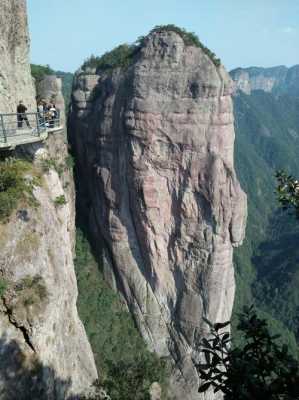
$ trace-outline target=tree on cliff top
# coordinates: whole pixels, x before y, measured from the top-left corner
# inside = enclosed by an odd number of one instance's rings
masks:
[[[46,75],[52,75],[56,73],[51,69],[52,68],[48,65],[43,65],[31,64],[31,74],[37,83],[41,81]]]
[[[118,67],[125,68],[131,64],[136,53],[137,54],[144,44],[147,36],[141,36],[132,44],[122,44],[110,51],[105,53],[99,57],[92,55],[83,63],[82,68],[83,70],[87,68],[96,68],[97,71],[104,71],[113,69]],[[216,57],[216,55],[205,46],[201,42],[198,37],[194,32],[189,32],[182,28],[180,28],[173,24],[169,24],[167,25],[162,25],[156,26],[150,31],[149,35],[158,32],[175,32],[182,38],[186,46],[194,46],[202,49],[205,54],[209,57],[216,67],[220,67],[221,63],[220,59]]]

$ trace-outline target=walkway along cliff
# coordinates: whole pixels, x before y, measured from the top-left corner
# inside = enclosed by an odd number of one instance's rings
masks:
[[[198,346],[207,329],[202,317],[215,321],[225,321],[230,319],[234,296],[235,285],[232,258],[233,248],[243,242],[246,219],[246,197],[241,189],[234,170],[233,158],[234,142],[234,125],[231,95],[232,83],[224,68],[213,60],[204,48],[189,44],[181,34],[159,28],[143,40],[141,47],[133,52],[126,66],[113,68],[102,66],[96,70],[88,67],[79,70],[75,77],[69,121],[69,135],[77,166],[78,211],[86,218],[95,248],[102,258],[105,276],[112,286],[121,293],[141,332],[151,349],[170,360],[173,366],[170,389],[173,399],[198,399],[198,378],[194,364],[198,361]],[[210,392],[205,398],[215,398]]]
[[[76,309],[77,287],[73,264],[75,228],[74,192],[72,174],[67,165],[67,152],[65,128],[63,126],[54,132],[47,132],[46,141],[18,146],[8,153],[0,151],[1,180],[8,174],[8,189],[1,190],[0,229],[0,335],[0,399],[61,400],[75,398],[88,391],[97,374],[90,346]],[[0,113],[15,112],[17,103],[22,99],[30,111],[36,110],[34,85],[30,73],[28,32],[25,0],[2,0],[0,7],[0,46],[3,50],[0,65]],[[51,96],[61,99],[61,95],[56,78],[52,77],[56,84],[56,93],[50,87]],[[21,186],[22,194],[21,199],[17,197],[17,185]],[[10,182],[16,183],[10,192],[9,188]],[[10,204],[16,204],[13,210]],[[47,95],[45,87],[43,96]]]

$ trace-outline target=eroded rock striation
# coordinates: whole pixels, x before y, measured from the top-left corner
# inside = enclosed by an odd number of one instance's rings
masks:
[[[106,71],[80,70],[76,75],[73,89],[69,133],[76,159],[78,178],[79,207],[88,219],[95,246],[102,254],[106,277],[122,294],[141,332],[152,350],[172,360],[174,367],[171,380],[171,399],[198,399],[198,378],[194,364],[198,359],[198,344],[208,329],[203,321],[204,316],[213,321],[222,321],[230,319],[235,287],[232,259],[233,247],[243,243],[246,216],[246,197],[241,189],[234,170],[233,158],[234,142],[234,126],[231,96],[232,82],[222,66],[217,68],[209,57],[198,47],[186,45],[181,36],[173,32],[162,31],[150,33],[128,67]]]
[[[40,399],[54,400],[77,399],[80,394],[88,392],[93,381],[98,377],[91,349],[76,309],[77,287],[73,263],[74,253],[75,227],[74,191],[72,174],[67,165],[67,150],[65,128],[50,134],[45,142],[32,145],[20,146],[10,152],[9,156],[23,160],[24,154],[27,161],[26,183],[33,188],[33,198],[29,201],[25,196],[7,220],[0,219],[0,353],[0,399]],[[0,72],[0,112],[15,112],[16,105],[21,98],[27,106],[29,111],[36,111],[35,94],[28,61],[29,45],[26,17],[26,5],[24,0],[2,0],[0,7],[0,45],[1,49]],[[44,89],[61,99],[59,84],[54,85],[54,78],[50,78],[53,85],[49,88],[45,85]],[[1,160],[6,155],[1,152]],[[13,183],[13,171],[11,177]]]
[[[29,57],[29,40],[26,7],[26,0],[1,0],[0,9],[0,50],[1,54],[0,69],[0,113],[16,112],[16,107],[19,101],[23,100],[29,110],[36,110],[35,99],[35,94],[33,82],[31,76]]]

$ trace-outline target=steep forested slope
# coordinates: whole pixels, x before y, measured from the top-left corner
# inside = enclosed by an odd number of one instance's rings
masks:
[[[297,176],[299,175],[299,99],[289,95],[275,95],[259,90],[247,95],[239,91],[234,100],[234,105],[236,132],[236,147],[235,158],[237,172],[243,188],[248,194],[249,215],[247,229],[247,237],[244,246],[235,252],[235,260],[237,279],[237,292],[235,304],[235,313],[244,305],[254,301],[260,310],[268,315],[274,328],[282,333],[289,343],[295,348],[294,334],[299,337],[297,329],[299,302],[298,288],[299,274],[299,225],[293,218],[279,210],[274,193],[276,184],[274,175],[276,170],[283,168]]]

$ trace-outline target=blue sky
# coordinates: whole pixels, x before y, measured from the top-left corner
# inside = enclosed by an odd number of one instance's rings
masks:
[[[74,72],[90,54],[99,55],[121,43],[130,43],[135,41],[138,36],[147,34],[150,29],[156,25],[173,23],[197,34],[202,42],[218,55],[228,70],[240,66],[270,66],[299,64],[299,0],[131,0],[27,0],[31,38],[31,62],[41,64],[49,64],[55,69]]]

